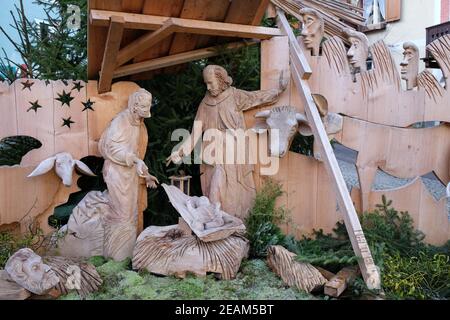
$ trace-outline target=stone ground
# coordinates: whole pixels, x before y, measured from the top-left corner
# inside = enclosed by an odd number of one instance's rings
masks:
[[[348,188],[350,190],[354,187],[359,187],[358,177],[355,165],[357,153],[354,151],[337,144],[334,147],[336,156]],[[414,179],[400,179],[392,176],[380,170],[378,170],[374,183],[372,187],[375,190],[386,190],[400,187],[406,185]],[[421,177],[426,187],[436,200],[440,200],[441,198],[446,196],[446,188],[432,173]],[[447,207],[450,220],[450,201],[447,201]]]

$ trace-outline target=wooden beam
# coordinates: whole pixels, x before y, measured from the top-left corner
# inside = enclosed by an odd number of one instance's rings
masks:
[[[125,28],[132,29],[154,30],[159,29],[169,18],[177,28],[177,32],[217,36],[248,38],[263,39],[268,39],[274,36],[279,36],[283,35],[279,29],[255,26],[198,20],[189,19],[173,18],[120,12],[116,12],[99,10],[91,10],[90,17],[91,24],[95,26],[108,26],[108,22],[111,17],[117,15],[122,17],[125,21]]]
[[[176,65],[192,61],[220,55],[225,50],[232,50],[259,43],[258,41],[252,41],[248,42],[241,42],[231,43],[227,45],[210,47],[177,54],[151,60],[123,66],[116,69],[113,75],[113,78],[117,78],[130,75]]]
[[[98,93],[102,93],[110,91],[117,57],[119,51],[123,33],[124,27],[124,21],[123,17],[117,16],[111,16],[110,21],[109,28],[103,57],[98,89]]]
[[[360,269],[364,279],[369,289],[381,289],[381,281],[379,272],[374,262],[357,214],[338,163],[332,148],[316,105],[312,96],[308,83],[301,78],[300,72],[296,64],[291,64],[291,70],[297,89],[304,104],[308,121],[313,131],[315,140],[322,149],[321,157],[328,173],[331,177],[335,188],[340,211],[343,215],[346,228],[354,251],[356,256],[361,258],[359,262]]]
[[[118,54],[117,59],[116,68],[122,65],[151,47],[169,36],[176,30],[176,26],[173,23],[171,18],[164,23],[162,27],[156,30],[157,31],[150,32],[137,39],[120,50]]]
[[[289,24],[283,11],[277,8],[277,24],[284,34],[288,36],[289,40],[290,49],[292,62],[296,64],[298,68],[299,74],[301,79],[305,80],[309,79],[312,73],[311,67],[310,67],[305,55],[301,49],[295,36]]]
[[[255,15],[251,24],[254,25],[259,25],[268,7],[269,3],[270,0],[261,0],[259,5],[256,11],[255,10]]]
[[[337,298],[342,294],[353,281],[357,278],[359,271],[357,267],[346,267],[341,270],[331,279],[325,284],[324,289],[324,293],[329,296]]]

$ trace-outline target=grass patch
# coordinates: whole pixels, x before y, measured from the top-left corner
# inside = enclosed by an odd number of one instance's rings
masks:
[[[99,291],[88,296],[88,300],[128,300],[132,299],[147,300],[204,300],[215,299],[238,300],[246,299],[251,300],[296,300],[315,299],[311,295],[293,288],[286,287],[281,280],[271,272],[263,260],[250,260],[244,261],[236,279],[230,280],[216,280],[212,274],[205,277],[197,277],[189,276],[184,279],[178,279],[174,277],[159,277],[144,271],[137,272],[130,270],[130,260],[125,260],[121,262],[108,261],[97,268],[103,279],[104,283]],[[68,300],[80,299],[77,294],[71,293],[59,299]]]

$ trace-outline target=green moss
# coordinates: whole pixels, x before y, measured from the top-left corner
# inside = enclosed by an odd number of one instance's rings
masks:
[[[107,278],[109,277],[113,277],[119,273],[120,271],[127,270],[131,262],[129,258],[122,261],[118,262],[111,260],[100,266],[97,269],[100,275]]]
[[[312,296],[293,288],[287,288],[279,278],[271,272],[263,260],[251,260],[243,262],[241,270],[234,280],[217,280],[212,274],[205,277],[197,277],[190,275],[183,279],[179,279],[172,277],[159,277],[144,271],[137,272],[129,270],[129,259],[121,262],[109,261],[96,268],[103,277],[104,283],[98,292],[92,294],[86,298],[99,300],[112,299],[167,300],[187,299],[191,300],[202,299],[220,299],[235,300],[244,299],[259,300],[278,299],[283,300],[312,299]],[[78,298],[76,294],[70,294],[60,299],[70,300]]]
[[[95,256],[88,259],[90,260],[88,261],[96,267],[98,267],[106,263],[107,260],[104,257],[100,256]]]

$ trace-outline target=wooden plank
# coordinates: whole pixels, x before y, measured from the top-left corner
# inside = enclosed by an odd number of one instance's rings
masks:
[[[108,28],[95,26],[88,22],[88,44],[87,48],[88,52],[88,79],[98,79],[99,72],[101,68],[102,61],[104,49],[108,32]],[[113,0],[109,1],[99,0],[88,0],[88,12],[92,9],[100,9],[102,10],[107,9],[113,11],[121,11],[122,7],[122,0]]]
[[[397,21],[401,19],[401,0],[386,0],[386,5],[385,3],[386,9],[386,22],[390,22]]]
[[[0,167],[0,188],[3,192],[0,196],[0,225],[6,225],[19,222],[21,231],[25,232],[33,223],[37,223],[46,235],[55,230],[48,225],[48,217],[52,214],[55,207],[67,201],[71,193],[80,191],[74,182],[70,188],[63,186],[60,179],[53,170],[44,175],[31,178],[26,177],[36,168],[33,166],[16,166],[12,167]],[[22,196],[18,197],[19,193]]]
[[[179,17],[182,18],[191,19],[206,20],[206,15],[210,7],[215,5],[213,1],[205,0],[185,0]],[[180,34],[176,34],[174,37],[168,54],[171,55],[189,51],[197,48],[197,42],[200,37],[194,34],[184,33]],[[176,67],[166,68],[164,72],[174,73],[180,70],[180,66]]]
[[[41,148],[33,150],[23,157],[21,164],[25,166],[30,165],[37,165],[43,160],[53,155],[55,151],[54,136],[54,127],[53,123],[54,111],[53,94],[51,82],[46,82],[41,80],[29,79],[19,79],[15,81],[15,95],[17,115],[17,134],[30,136],[39,140],[42,144]],[[32,86],[26,88],[27,83]],[[34,103],[36,108],[32,108]]]
[[[146,0],[143,9],[141,13],[151,15],[160,16],[179,17],[183,6],[184,0],[168,0],[162,1]],[[155,46],[147,50],[141,54],[136,57],[133,61],[134,63],[151,60],[152,59],[168,55],[174,36],[175,35],[171,35],[165,39]],[[139,74],[132,77],[133,80],[148,79],[152,77],[156,73],[160,72],[161,70],[156,71],[152,71]]]
[[[163,26],[155,31],[146,34],[137,39],[120,50],[117,56],[117,60],[116,67],[120,66],[127,62],[141,53],[150,48],[164,39],[176,31],[177,27],[173,24],[171,18],[165,22]]]
[[[379,272],[375,265],[357,215],[335,156],[329,141],[323,124],[316,106],[313,99],[307,82],[301,78],[300,70],[297,70],[295,63],[291,69],[295,82],[305,104],[305,109],[307,117],[311,125],[314,136],[323,151],[323,160],[334,184],[340,207],[344,216],[345,223],[352,245],[354,251],[357,256],[362,258],[359,263],[364,279],[369,288],[380,288],[381,282]]]
[[[281,36],[282,34],[279,29],[246,25],[188,19],[133,14],[105,11],[91,10],[91,21],[93,25],[104,26],[107,20],[114,16],[121,17],[124,19],[124,27],[128,29],[156,30],[162,26],[168,19],[172,20],[173,24],[177,26],[179,32],[208,35],[248,38],[268,39],[274,36]]]
[[[206,58],[219,55],[222,51],[218,50],[223,50],[224,46],[217,46],[215,47],[211,47],[173,55],[142,62],[121,66],[114,71],[113,78],[117,78],[129,75],[136,74],[147,71],[154,70],[170,66],[172,66],[192,61]],[[258,42],[239,42],[226,45],[226,50],[232,50],[244,47],[245,46],[256,44]]]
[[[289,47],[287,37],[283,36],[261,42],[261,89],[266,90],[273,89],[278,87],[281,74],[285,77],[289,74]],[[267,168],[267,165],[261,163],[262,158],[255,167],[254,177],[257,188],[262,187],[265,178],[270,178],[281,184],[285,193],[277,199],[276,205],[281,206],[288,207],[289,169],[289,154],[282,158],[269,158],[271,163],[276,163],[273,161],[278,161],[279,169],[277,173],[269,176],[265,175],[263,170]],[[256,121],[254,116],[257,112],[269,109],[275,106],[289,105],[290,101],[290,83],[287,88],[280,96],[277,102],[270,107],[258,108],[245,112],[245,116],[247,128],[252,128]],[[264,139],[268,142],[270,138],[266,135],[259,135],[259,142]],[[289,225],[282,225],[282,230],[287,233],[291,230]],[[266,150],[258,150],[258,154],[266,154]],[[258,143],[258,148],[264,147]]]
[[[6,82],[1,83],[2,89],[0,93],[0,110],[1,114],[0,121],[0,139],[10,136],[15,136],[18,132],[17,113],[15,97],[15,82],[10,85]]]
[[[324,293],[329,296],[335,297],[339,297],[343,293],[350,283],[356,279],[358,275],[358,269],[354,267],[346,267],[340,271],[329,281],[325,284],[324,289]]]
[[[392,206],[398,211],[408,212],[413,220],[414,227],[425,234],[424,242],[437,246],[444,245],[450,238],[450,224],[447,212],[447,198],[437,200],[430,194],[420,177],[418,177],[406,185],[394,189],[371,191],[369,198],[369,209],[374,210],[377,204],[381,204],[383,195],[392,202]],[[360,203],[360,190],[355,187],[352,191],[352,198],[356,203]]]
[[[248,24],[255,25],[259,25],[261,20],[268,5],[268,1],[264,0],[233,0],[228,11],[227,16],[225,22],[236,23]]]
[[[64,82],[59,80],[57,81],[52,81],[54,110],[53,121],[55,145],[55,153],[64,152],[69,152],[74,159],[80,159],[88,155],[88,137],[87,130],[88,126],[87,119],[87,113],[84,109],[82,103],[86,101],[86,84],[82,81],[70,81]],[[79,92],[74,85],[79,83],[82,87]],[[66,98],[68,103],[64,103]]]
[[[120,16],[111,16],[108,34],[105,47],[104,52],[102,63],[102,67],[100,72],[99,91],[101,93],[107,92],[111,89],[111,85],[113,77],[113,73],[115,68],[117,57],[119,50],[124,28],[124,18]]]
[[[291,54],[291,59],[296,66],[299,72],[300,78],[306,80],[312,75],[312,71],[302,50],[301,50],[296,38],[284,14],[281,10],[277,9],[277,22],[280,29],[284,34],[288,36]]]

